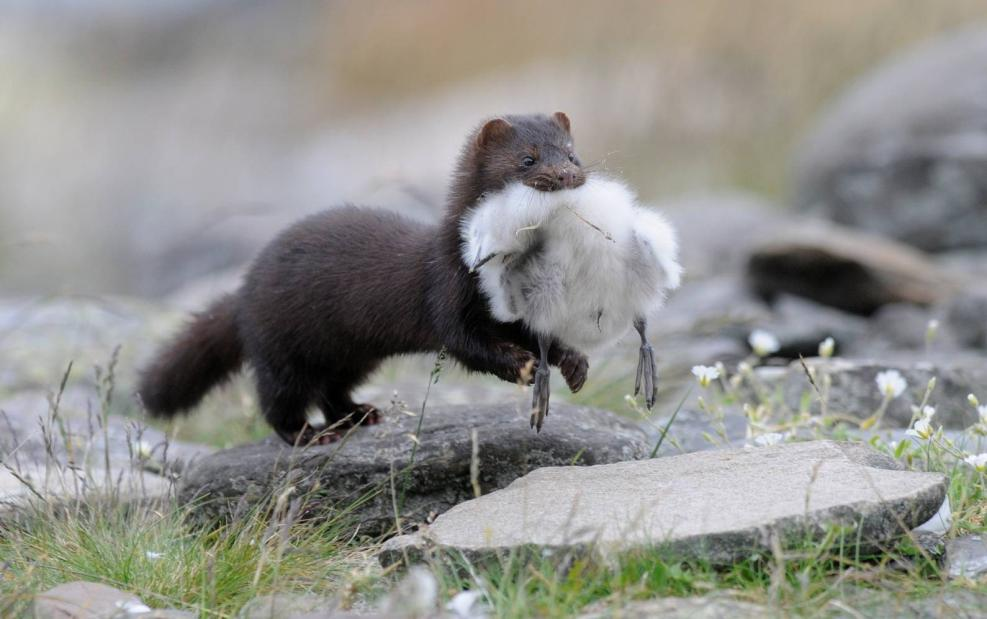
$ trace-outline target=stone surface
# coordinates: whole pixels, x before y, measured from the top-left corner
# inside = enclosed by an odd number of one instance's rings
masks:
[[[987,117],[987,30],[980,28],[946,36],[895,59],[864,77],[833,105],[798,153],[796,168],[796,205],[825,214],[836,221],[893,237],[929,251],[987,244]]]
[[[131,594],[103,584],[83,581],[76,581],[57,586],[34,597],[31,617],[35,619],[128,619],[134,617],[145,619],[193,619],[194,613],[170,609],[148,609],[139,598]]]
[[[306,616],[335,617],[338,604],[335,599],[313,594],[278,593],[274,594],[259,596],[248,601],[237,614],[237,619],[295,619]]]
[[[821,536],[829,525],[861,527],[850,536],[867,544],[888,542],[934,515],[945,497],[946,479],[940,474],[905,472],[897,462],[861,444],[818,441],[739,450],[704,452],[665,458],[588,467],[550,467],[534,471],[504,489],[459,505],[440,516],[420,534],[398,537],[386,543],[380,557],[384,565],[401,559],[405,551],[426,552],[430,549],[459,552],[478,559],[513,550],[578,549],[592,546],[606,552],[658,547],[676,558],[696,557],[718,564],[730,563],[756,552],[769,552],[772,538],[787,546]]]
[[[726,273],[738,273],[742,271],[746,257],[752,246],[772,238],[776,229],[797,219],[783,208],[766,202],[756,195],[740,193],[715,193],[703,195],[691,195],[663,201],[655,205],[675,227],[680,240],[681,262],[690,281],[720,277]],[[714,227],[709,222],[717,222]]]
[[[311,511],[349,508],[361,497],[368,499],[355,508],[362,533],[381,533],[395,525],[391,481],[404,497],[400,515],[409,526],[425,521],[430,513],[439,513],[473,496],[470,474],[472,455],[471,431],[477,434],[480,489],[486,492],[505,486],[527,472],[540,467],[576,463],[587,465],[637,459],[651,452],[647,432],[634,423],[603,411],[554,403],[540,435],[529,428],[527,407],[489,406],[434,407],[426,410],[420,441],[410,473],[404,473],[412,455],[418,415],[390,414],[381,424],[360,428],[344,441],[330,445],[291,449],[273,439],[212,454],[192,464],[183,477],[181,495],[184,500],[196,499],[201,514],[208,518],[224,514],[242,499],[249,504],[263,499],[290,482],[301,492],[319,485],[319,500],[308,501]]]
[[[828,373],[833,383],[829,393],[828,406],[829,412],[841,412],[864,420],[877,410],[883,398],[874,380],[879,372],[891,369],[898,370],[908,383],[906,391],[888,406],[883,422],[887,427],[907,427],[912,417],[912,407],[919,404],[930,378],[937,377],[936,388],[928,402],[938,410],[933,423],[949,428],[964,429],[976,422],[978,416],[966,400],[969,393],[981,391],[987,382],[987,358],[977,355],[949,355],[942,357],[907,354],[898,354],[880,361],[842,359],[805,359],[806,365],[817,374],[817,384]],[[778,381],[787,405],[797,410],[803,395],[813,390],[799,362],[793,362]],[[819,412],[819,399],[813,399],[811,411]]]
[[[987,350],[987,287],[974,290],[967,290],[946,302],[941,312],[945,315],[945,323],[954,334],[958,342],[965,347]]]
[[[885,590],[865,589],[861,587],[845,587],[843,591],[826,605],[825,612],[819,616],[834,619],[858,619],[862,617],[893,617],[903,619],[982,619],[987,605],[987,593],[968,590],[947,590],[921,598],[912,599],[897,592]]]
[[[929,305],[944,301],[960,289],[959,282],[949,273],[940,269],[920,252],[899,243],[823,222],[807,223],[781,231],[771,240],[752,249],[747,266],[747,276],[752,289],[765,298],[772,298],[783,292],[809,298],[823,304],[855,313],[869,315],[885,304],[906,303]]]
[[[666,598],[632,601],[616,606],[612,604],[597,604],[585,609],[577,619],[651,619],[659,617],[667,619],[769,619],[783,616],[783,614],[763,605],[742,601],[723,595],[712,594],[700,597]]]
[[[969,535],[948,540],[946,544],[946,551],[947,571],[950,577],[956,578],[960,577],[977,578],[987,573],[987,542],[982,535]]]

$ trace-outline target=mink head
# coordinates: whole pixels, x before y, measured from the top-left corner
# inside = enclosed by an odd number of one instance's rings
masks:
[[[578,187],[585,182],[585,175],[574,149],[569,120],[564,113],[558,112],[550,116],[542,115],[514,115],[495,118],[488,121],[478,129],[473,138],[476,157],[476,172],[484,191],[495,191],[512,182],[520,182],[529,187],[542,191],[553,191]]]

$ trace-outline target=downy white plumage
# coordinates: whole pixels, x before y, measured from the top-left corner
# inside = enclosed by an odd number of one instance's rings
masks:
[[[481,200],[462,221],[462,259],[471,270],[478,270],[481,291],[487,299],[493,316],[503,322],[521,321],[538,337],[542,358],[535,378],[532,423],[539,428],[548,406],[548,349],[553,340],[578,349],[590,349],[614,342],[634,326],[642,337],[635,394],[644,383],[647,407],[654,404],[657,376],[653,351],[645,336],[646,321],[662,307],[667,291],[679,286],[682,270],[677,260],[678,249],[675,231],[658,213],[638,206],[635,195],[621,182],[593,176],[578,188],[546,193],[516,183]]]

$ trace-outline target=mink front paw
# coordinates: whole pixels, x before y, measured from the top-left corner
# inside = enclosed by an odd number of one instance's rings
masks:
[[[498,349],[499,362],[497,368],[493,373],[504,381],[525,385],[530,385],[534,382],[535,371],[538,365],[536,356],[529,351],[516,345],[504,345]]]
[[[584,386],[588,373],[588,360],[585,355],[574,350],[569,349],[564,352],[558,364],[561,373],[572,393],[578,392]]]

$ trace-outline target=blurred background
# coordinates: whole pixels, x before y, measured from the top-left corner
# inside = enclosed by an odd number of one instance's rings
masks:
[[[482,118],[496,113],[564,110],[571,116],[581,156],[625,176],[649,200],[696,190],[744,189],[784,202],[789,193],[790,154],[825,104],[865,71],[918,42],[987,17],[987,5],[977,0],[836,0],[820,4],[762,0],[683,2],[453,2],[245,2],[241,0],[55,0],[0,3],[0,289],[5,295],[48,293],[122,293],[161,298],[199,277],[244,263],[280,227],[302,214],[343,202],[381,205],[430,219],[441,206],[447,177],[464,134]]]
[[[860,174],[859,153],[882,166],[906,150],[907,165],[929,161],[930,153],[987,153],[984,23],[987,6],[982,0],[837,0],[810,3],[773,0],[554,2],[425,0],[413,2],[267,2],[236,0],[56,0],[0,3],[0,393],[24,384],[51,385],[71,358],[87,367],[121,343],[133,362],[174,328],[183,310],[201,307],[212,294],[234,287],[242,267],[280,228],[303,214],[346,202],[387,207],[429,221],[442,209],[447,179],[465,134],[484,117],[504,113],[567,111],[582,159],[627,179],[645,199],[664,208],[683,229],[687,267],[693,280],[738,268],[747,255],[704,245],[706,236],[740,236],[794,210],[813,210],[826,195],[815,172],[840,168],[854,171],[836,185],[838,197],[859,196],[885,181]],[[889,220],[878,207],[866,222],[824,204],[830,219],[873,230],[932,252],[987,244],[985,183],[953,164],[925,169],[929,180],[966,190],[962,209],[918,205],[904,231],[881,229]],[[947,240],[925,238],[928,212],[959,222]],[[913,130],[956,138],[958,125],[966,132],[952,142],[921,142],[921,154],[898,138]],[[731,289],[700,294],[699,304],[731,303]],[[717,360],[725,351],[706,345],[684,362]],[[895,63],[923,64],[925,55],[934,60],[903,78]],[[735,229],[728,217],[740,211],[758,215]],[[892,125],[889,140],[867,137],[868,129]],[[624,383],[599,402],[617,407]],[[940,116],[926,114],[929,102],[948,101]],[[971,58],[982,78],[969,79]]]

